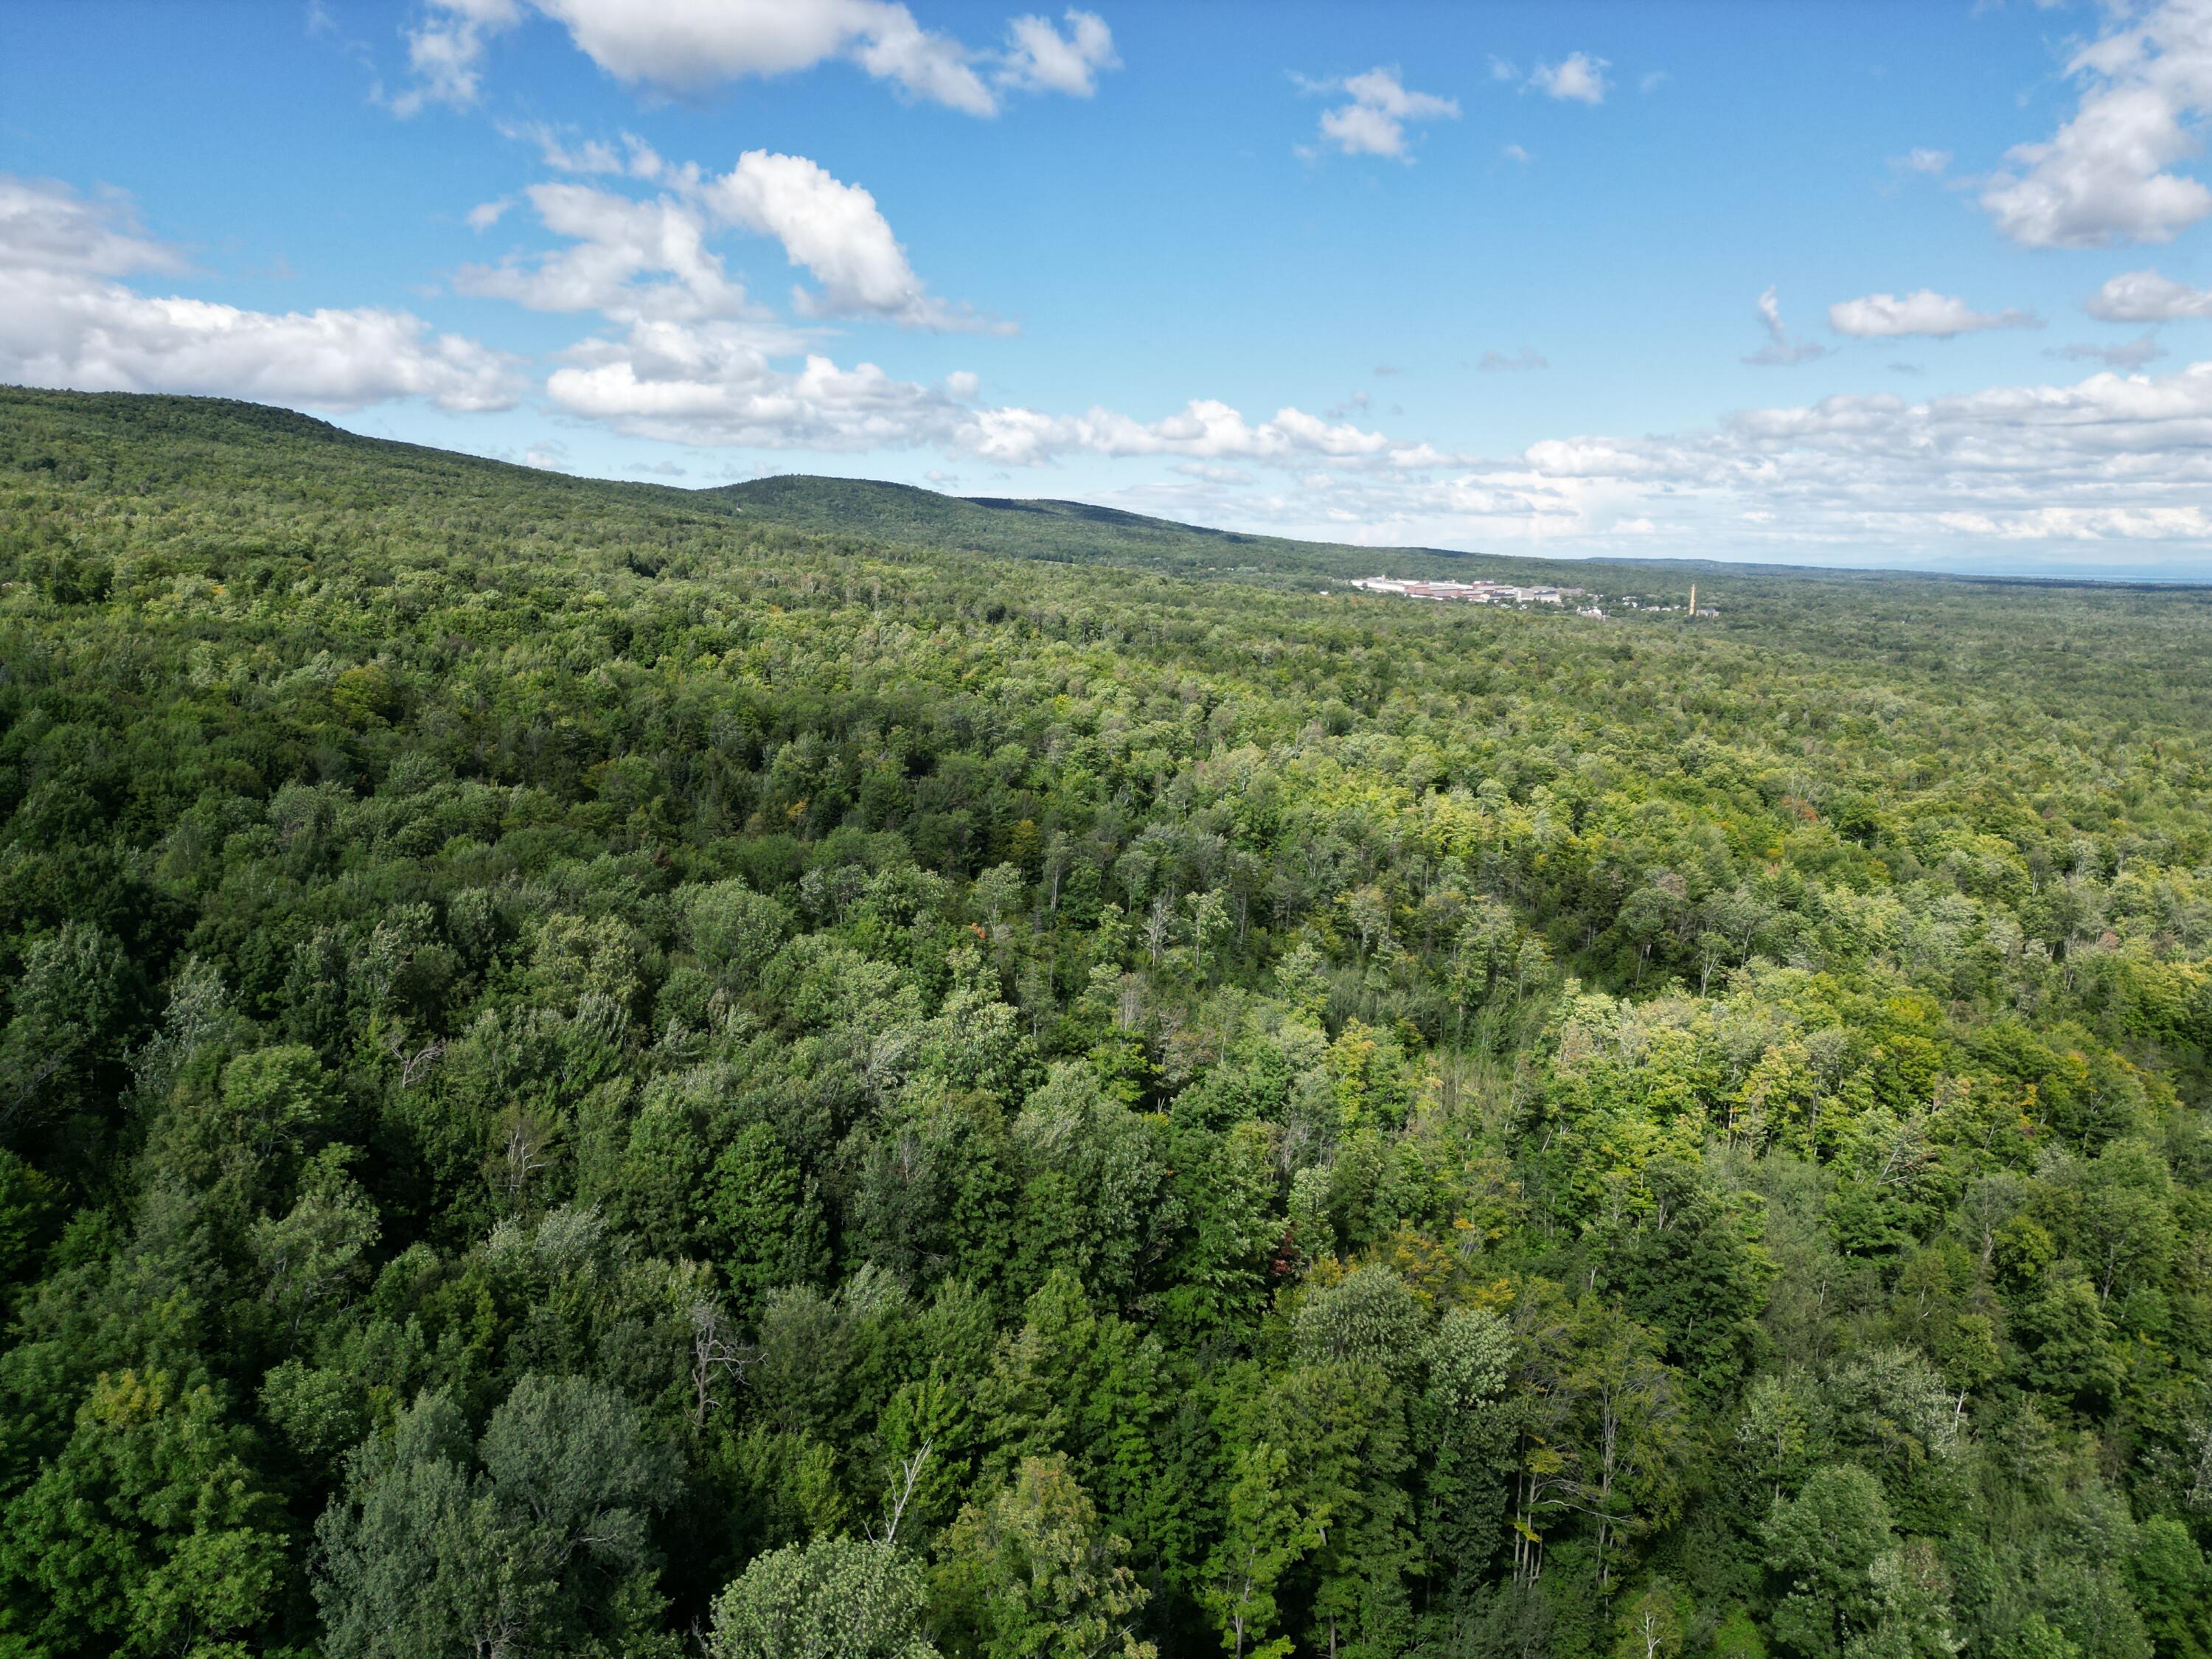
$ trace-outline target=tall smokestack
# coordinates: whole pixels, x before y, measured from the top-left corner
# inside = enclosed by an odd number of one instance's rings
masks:
[[[1693,618],[1697,613],[1696,586],[1694,582],[1691,586],[1689,599],[1689,609],[1690,614]]]

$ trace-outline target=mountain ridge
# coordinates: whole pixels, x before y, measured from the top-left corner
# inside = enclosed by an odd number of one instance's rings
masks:
[[[418,469],[457,485],[471,478],[531,479],[557,491],[726,516],[812,534],[874,537],[921,548],[1057,562],[1127,564],[1178,575],[1336,580],[1377,574],[1546,581],[1623,592],[1745,580],[2014,586],[2039,589],[2192,591],[2212,584],[2128,575],[2005,574],[1693,559],[1561,558],[1527,553],[1324,542],[1196,525],[1060,497],[960,496],[899,482],[794,472],[697,489],[645,480],[588,477],[503,459],[359,433],[302,411],[239,399],[161,393],[67,392],[0,386],[0,434],[15,424],[14,465],[39,465],[38,427],[59,420],[72,447],[110,446],[132,434],[158,438],[190,456],[197,445],[222,443],[235,453],[278,450],[286,438]]]

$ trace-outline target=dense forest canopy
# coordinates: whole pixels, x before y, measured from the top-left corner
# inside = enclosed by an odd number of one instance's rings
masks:
[[[1787,1655],[1792,1659],[2202,1659],[2212,1646],[2212,594],[1749,571],[1704,574],[1719,617],[1620,611],[1627,593],[1680,605],[1691,574],[1649,565],[1561,566],[1614,611],[1603,619],[1316,592],[1384,556],[819,483],[697,493],[580,481],[368,440],[247,404],[3,392],[0,422],[0,1653],[62,1655],[1210,1656]],[[1401,574],[1525,567],[1403,553]]]

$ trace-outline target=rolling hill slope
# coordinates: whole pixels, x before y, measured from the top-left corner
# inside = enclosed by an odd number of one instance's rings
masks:
[[[1618,590],[1662,583],[1678,594],[1703,571],[1741,573],[1746,567],[1679,562],[1561,560],[1436,549],[1317,542],[1204,527],[1070,500],[948,495],[905,484],[793,474],[771,477],[702,492],[756,520],[828,534],[865,535],[918,546],[1056,562],[1133,564],[1186,575],[1340,579],[1378,574],[1533,583],[1598,584]]]
[[[358,434],[301,414],[229,399],[0,389],[0,472],[76,484],[89,501],[143,496],[192,502],[196,518],[231,548],[327,553],[424,537],[482,558],[566,556],[586,546],[593,561],[652,574],[679,547],[760,553],[776,544],[802,563],[823,550],[995,566],[1006,560],[1146,571],[1155,576],[1310,594],[1314,583],[1375,573],[1583,585],[1609,605],[1630,592],[1679,605],[1694,580],[1723,614],[1697,625],[1717,636],[1797,659],[1869,665],[1957,685],[2011,684],[2059,703],[2110,696],[2120,662],[2156,675],[2167,699],[2212,712],[2212,662],[2200,643],[2212,619],[2212,588],[2151,587],[1669,561],[1566,561],[1304,542],[1206,529],[1072,501],[957,497],[895,483],[787,474],[708,490],[588,478]],[[1411,607],[1443,613],[1414,625],[1405,600],[1339,593],[1335,603],[1423,628],[1463,625],[1462,607]],[[1618,612],[1603,625],[1643,630],[1686,626],[1680,615]]]
[[[1070,562],[1135,562],[1188,574],[1222,572],[1343,575],[1373,573],[1379,560],[1397,567],[1410,561],[1424,571],[1448,568],[1467,575],[1476,556],[1425,550],[1378,550],[1221,531],[1063,500],[953,496],[902,484],[785,474],[706,492],[751,517],[800,528],[838,534],[866,533],[913,544]]]

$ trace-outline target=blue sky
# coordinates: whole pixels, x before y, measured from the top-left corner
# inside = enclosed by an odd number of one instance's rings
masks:
[[[968,493],[1067,496],[1232,527],[1380,544],[1999,570],[2212,577],[2212,171],[2197,146],[2212,101],[2212,0],[2061,4],[1123,5],[1040,13],[920,0],[441,0],[409,5],[10,6],[0,72],[0,380],[223,393],[305,408],[356,429],[591,474],[702,485],[792,470],[894,478]]]

